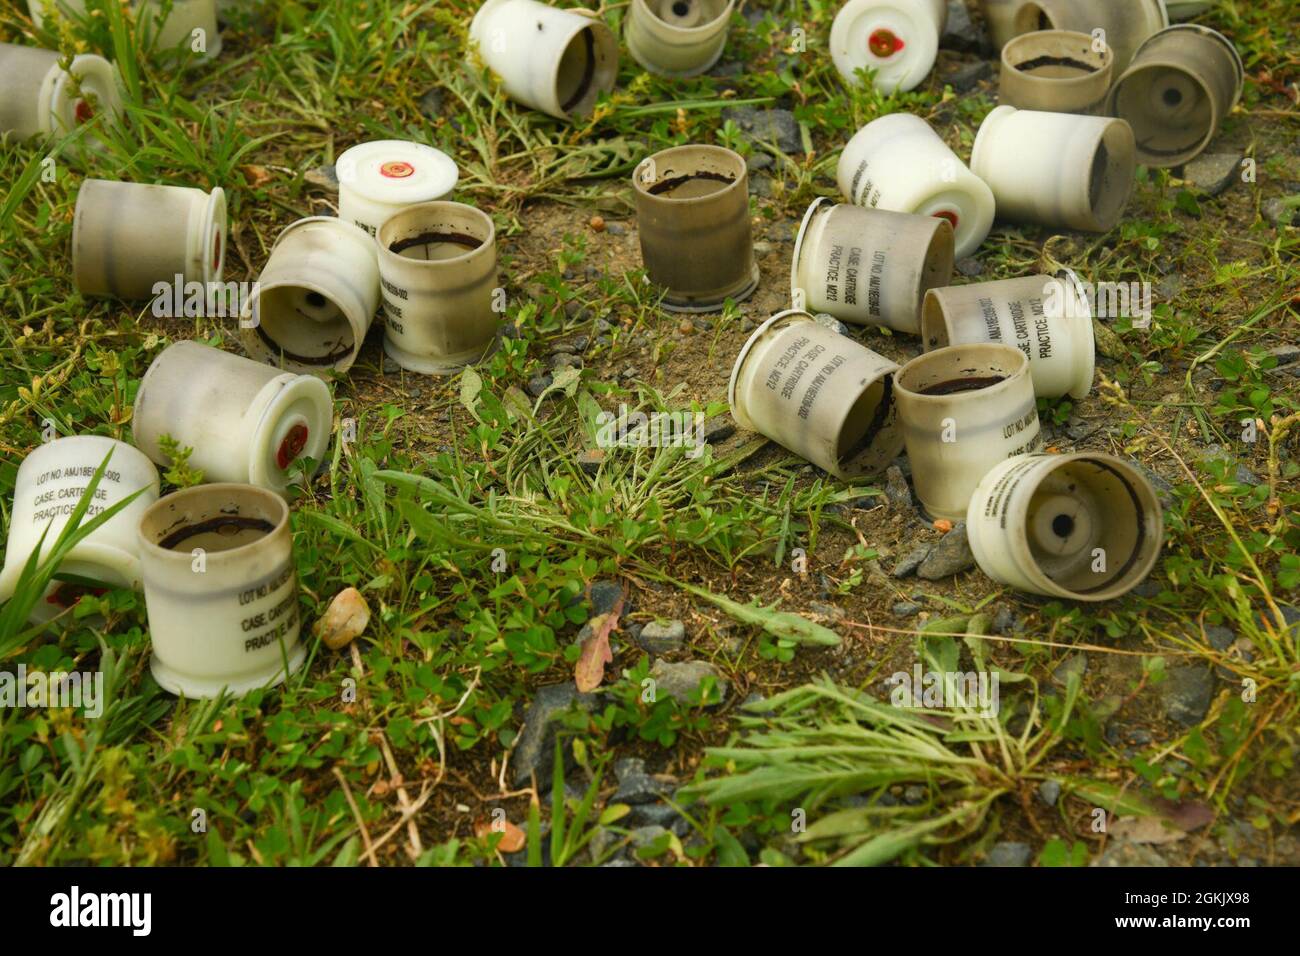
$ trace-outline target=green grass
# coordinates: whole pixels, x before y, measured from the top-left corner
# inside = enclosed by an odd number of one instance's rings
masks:
[[[690,460],[678,449],[617,450],[593,473],[579,466],[601,408],[695,411],[726,418],[725,377],[755,308],[730,308],[687,336],[591,216],[630,223],[630,174],[642,157],[669,145],[711,141],[772,159],[769,196],[754,198],[757,239],[793,224],[816,195],[833,195],[836,151],[861,124],[887,110],[919,112],[964,156],[993,99],[929,82],[908,95],[844,89],[824,50],[834,2],[771,2],[763,20],[735,16],[724,61],[746,64],[735,76],[670,82],[644,75],[624,53],[618,88],[589,121],[566,125],[514,107],[464,54],[470,0],[257,3],[230,26],[216,64],[182,69],[149,59],[121,15],[96,14],[75,30],[36,36],[16,3],[0,8],[0,39],[106,52],[124,66],[129,116],[101,156],[18,143],[0,154],[0,510],[7,530],[16,468],[46,429],[129,438],[131,405],[141,373],[170,339],[195,338],[239,352],[233,321],[152,319],[146,305],[81,299],[71,284],[68,246],[76,188],[84,175],[227,189],[232,220],[226,279],[255,279],[280,228],[333,202],[303,176],[364,138],[412,138],[444,148],[462,168],[458,197],[492,212],[499,231],[513,336],[477,371],[446,381],[384,371],[375,335],[350,374],[334,382],[338,431],[320,477],[296,496],[293,525],[304,621],[314,621],[339,589],[357,586],[374,611],[368,633],[342,654],[309,640],[309,664],[282,687],[216,702],[177,701],[152,682],[143,598],[125,591],[82,599],[65,630],[45,639],[23,632],[13,605],[0,613],[2,668],[104,669],[112,701],[98,721],[69,711],[0,710],[0,862],[40,864],[497,864],[506,859],[482,825],[499,809],[526,837],[525,862],[575,866],[622,854],[651,865],[856,862],[976,863],[996,839],[1027,840],[1043,865],[1088,862],[1107,846],[1089,824],[1094,807],[1127,816],[1194,804],[1212,810],[1211,843],[1244,820],[1272,847],[1300,817],[1295,795],[1300,636],[1282,625],[1300,587],[1296,378],[1276,372],[1269,348],[1295,344],[1298,234],[1259,219],[1261,203],[1297,188],[1296,58],[1287,52],[1296,2],[1225,3],[1203,20],[1233,36],[1247,64],[1247,94],[1220,137],[1257,160],[1257,181],[1199,200],[1166,171],[1144,171],[1123,224],[1103,237],[1000,225],[979,253],[984,280],[1022,274],[1056,261],[1104,281],[1180,279],[1145,331],[1117,321],[1103,341],[1105,384],[1084,401],[1045,404],[1044,422],[1082,417],[1098,427],[1085,446],[1135,457],[1173,484],[1164,560],[1152,587],[1100,607],[1036,601],[994,586],[978,572],[925,587],[927,634],[891,608],[918,588],[878,573],[900,536],[872,486],[844,486],[745,435]],[[650,662],[622,630],[596,704],[563,720],[561,747],[577,756],[557,800],[540,780],[515,788],[509,754],[536,686],[572,680],[591,581],[618,578],[631,598],[621,625],[669,616],[686,621],[691,657],[709,662],[732,684],[728,699],[645,700]],[[886,706],[879,681],[921,653],[1005,673],[1003,714],[937,726]],[[687,833],[634,836],[608,769],[629,755],[692,785],[678,797]],[[1204,721],[1192,729],[1165,722],[1157,697],[1171,669],[1192,661],[1231,669]],[[745,139],[720,109],[735,102],[792,109],[809,153],[791,156]],[[584,369],[538,400],[523,390],[557,343],[589,337]],[[1051,671],[1080,646],[1090,655],[1083,681],[1055,688]],[[1214,650],[1203,630],[1220,624],[1252,642],[1251,656]],[[1013,608],[1026,622],[1012,637],[983,633],[994,606]],[[916,351],[916,342],[871,329],[860,337],[891,356]],[[764,267],[764,290],[783,291],[788,243]],[[1060,781],[1066,795],[1050,810],[1032,798],[1043,780]],[[1119,725],[1151,730],[1144,744],[1107,733]],[[795,23],[808,30],[808,51],[788,52]],[[1261,420],[1256,443],[1241,442],[1242,419]],[[419,104],[435,88],[442,105],[426,116]],[[808,556],[808,574],[792,569],[797,548]],[[1238,464],[1261,480],[1238,483]],[[768,699],[741,710],[749,691]]]

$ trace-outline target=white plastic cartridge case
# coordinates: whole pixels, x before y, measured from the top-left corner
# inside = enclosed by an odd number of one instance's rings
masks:
[[[524,105],[560,119],[590,115],[599,94],[613,90],[618,68],[618,44],[613,34],[601,19],[572,10],[558,9],[533,0],[486,0],[471,22],[470,34],[484,63],[499,77],[507,96]]]
[[[357,358],[379,303],[379,273],[374,241],[363,229],[332,217],[312,217],[293,223],[280,234],[250,298],[245,302],[241,325],[241,340],[247,355],[290,371],[322,375],[330,370],[347,371]]]
[[[94,473],[111,451],[111,457],[82,521],[86,522],[136,492],[141,492],[131,503],[72,548],[55,572],[109,587],[140,589],[140,575],[135,530],[141,515],[159,496],[159,475],[153,463],[138,450],[122,442],[102,436],[73,436],[53,440],[32,451],[18,468],[3,568],[0,572],[0,603],[12,597],[24,566],[39,545],[42,562],[51,553]],[[28,615],[31,623],[46,622],[73,604],[92,585],[54,579]]]
[[[1095,344],[1089,305],[1074,274],[1066,270],[1059,276],[1043,275],[932,289],[925,296],[921,326],[926,350],[956,345],[990,342],[1016,346],[1028,357],[1035,395],[1054,398],[1068,395],[1081,399],[1090,393],[1095,366]]]
[[[1102,111],[1113,79],[1114,56],[1109,46],[1094,43],[1091,36],[1075,31],[1047,30],[1025,34],[1011,40],[1002,48],[998,103],[1022,109],[1066,113],[1098,113]]]
[[[637,62],[650,72],[671,77],[689,77],[705,72],[717,62],[725,46],[730,19],[736,0],[631,0],[624,31],[629,51]]]
[[[1231,112],[1243,93],[1244,65],[1232,42],[1212,29],[1194,24],[1179,24],[1155,34],[1139,48],[1130,66],[1116,82],[1109,95],[1110,112],[1131,124],[1137,141],[1138,160],[1145,165],[1163,167],[1183,165],[1207,149],[1224,118]]]
[[[134,443],[157,464],[168,467],[172,462],[160,445],[164,434],[193,450],[187,463],[202,472],[206,481],[247,483],[282,493],[293,483],[307,481],[302,460],[305,456],[320,464],[328,451],[332,424],[332,400],[328,386],[320,378],[280,371],[262,363],[188,340],[171,344],[156,357],[141,380],[134,405],[133,428]]]
[[[850,83],[858,83],[857,70],[875,70],[873,85],[884,92],[911,90],[920,84],[931,71],[937,55],[940,35],[946,22],[947,0],[849,0],[840,10],[832,24],[830,46],[833,63],[843,78]]]
[[[1034,454],[999,463],[984,476],[973,493],[966,516],[969,543],[979,567],[994,580],[1031,593],[1094,603],[1119,597],[1141,583],[1155,566],[1162,543],[1163,523],[1160,503],[1148,480],[1131,464],[1106,454],[1089,452],[1068,455]]]
[[[886,327],[919,335],[921,306],[927,290],[951,282],[954,256],[953,230],[944,219],[831,203],[823,197],[814,201],[806,212],[794,248],[791,271],[792,303],[813,313],[825,313],[852,324]]]
[[[297,577],[293,558],[288,506],[277,494],[249,485],[222,483],[191,487],[161,498],[144,513],[137,530],[145,596],[153,653],[150,668],[159,685],[171,693],[197,699],[215,698],[223,692],[239,695],[256,688],[278,684],[301,667],[307,651],[298,638],[301,625]]]
[[[137,22],[145,24],[150,36],[154,37],[154,47],[160,51],[174,51],[184,45],[184,50],[193,50],[196,30],[202,30],[204,50],[202,59],[217,57],[221,49],[221,37],[217,22],[217,0],[173,0],[165,18],[163,0],[130,0]],[[44,8],[48,4],[71,18],[85,18],[87,14],[85,0],[27,0],[29,12],[36,27],[40,28],[44,22]]]
[[[820,324],[807,311],[791,310],[776,314],[758,327],[740,351],[729,380],[728,397],[733,418],[744,428],[756,431],[799,455],[836,477],[851,480],[883,471],[897,457],[903,443],[892,396],[892,379],[898,365],[851,339]]]
[[[408,370],[431,375],[451,374],[493,352],[498,344],[501,319],[494,223],[489,215],[469,205],[451,202],[435,202],[412,206],[394,215],[381,226],[377,239],[385,321],[384,351],[397,363]]]
[[[985,473],[1005,459],[1037,450],[1042,441],[1028,359],[1017,347],[999,344],[955,345],[926,353],[904,365],[894,377],[894,398],[897,405],[917,498],[932,518],[963,520],[973,490]]]
[[[968,168],[923,119],[903,112],[877,118],[856,133],[842,151],[837,168],[838,185],[845,198],[859,206],[945,218],[954,227],[956,259],[970,257],[987,236],[994,220],[995,202],[988,185]]]
[[[1144,40],[1170,24],[1164,0],[984,0],[984,11],[994,41],[1000,48],[1015,36],[1043,30],[1069,30],[1086,34],[1113,50],[1116,76],[1125,69]]]
[[[420,143],[395,140],[382,140],[362,143],[352,147],[339,156],[335,165],[339,186],[339,218],[362,228],[374,237],[382,223],[399,211],[412,205],[449,198],[458,180],[459,172],[455,162],[441,151]]]
[[[118,72],[115,67],[102,57],[92,54],[83,54],[73,57],[67,71],[60,65],[61,55],[55,51],[0,42],[0,136],[7,134],[22,140],[71,132],[101,114],[116,120],[122,111]]]
[[[225,194],[221,188],[214,188],[210,194],[194,188],[87,179],[81,185],[75,210],[72,238],[73,280],[82,295],[113,296],[126,300],[150,298],[159,282],[171,289],[179,275],[183,282],[220,283],[225,261],[227,220]]]
[[[998,219],[1020,223],[1031,223],[1105,233],[1120,221],[1135,183],[1136,157],[1133,132],[1126,121],[1113,118],[1015,109],[1010,106],[999,106],[986,117],[978,132],[972,151],[971,169],[989,185],[995,198]]]

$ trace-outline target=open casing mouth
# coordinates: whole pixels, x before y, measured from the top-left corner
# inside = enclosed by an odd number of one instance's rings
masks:
[[[411,206],[395,214],[382,225],[377,236],[382,301],[385,317],[385,352],[402,367],[426,375],[452,374],[490,354],[497,346],[502,314],[495,309],[498,284],[495,230],[491,217],[474,207],[454,202],[433,202]]]
[[[300,618],[287,503],[270,491],[245,484],[221,483],[185,488],[155,502],[141,517],[137,531],[147,611],[153,647],[151,669],[160,686],[173,693],[194,698],[212,698],[226,691],[236,694],[281,682],[301,666],[306,653],[299,641]]]
[[[1133,466],[1109,455],[1089,452],[1067,455],[1030,455],[998,465],[981,480],[971,499],[967,517],[969,539],[979,567],[995,580],[1036,594],[1085,601],[1101,601],[1116,598],[1134,588],[1149,574],[1158,559],[1163,531],[1161,507],[1149,481]]]
[[[735,6],[735,0],[631,0],[625,30],[625,37],[629,51],[637,62],[648,71],[664,76],[683,78],[701,74],[713,66],[720,57],[725,46],[730,18]]]
[[[982,122],[972,150],[971,169],[990,186],[996,201],[998,218],[1013,222],[1028,222],[1105,233],[1119,221],[1133,191],[1136,160],[1133,132],[1125,121],[1113,118],[1016,109],[1010,106],[998,106]]]
[[[1017,35],[1047,30],[1069,30],[1103,38],[1113,52],[1116,73],[1122,72],[1133,58],[1134,52],[1144,40],[1170,24],[1163,0],[1003,0],[985,0],[986,15],[994,36],[1004,45]]]
[[[662,307],[673,312],[706,312],[719,310],[728,298],[738,302],[752,294],[758,283],[758,269],[754,260],[750,218],[747,172],[744,159],[731,150],[716,146],[690,145],[666,149],[645,159],[633,173],[638,225],[643,261],[650,280],[666,290]]]
[[[85,521],[137,492],[141,492],[130,504],[71,548],[61,562],[55,574],[73,576],[108,587],[140,588],[140,577],[134,528],[144,510],[159,497],[159,476],[152,462],[136,448],[104,436],[74,436],[51,440],[28,453],[17,471],[3,567],[0,571],[0,603],[11,598],[28,559],[40,547],[41,561],[49,556],[96,469],[111,455]],[[27,620],[31,623],[45,623],[72,604],[89,586],[66,584],[56,578],[34,605]]]
[[[989,469],[1002,460],[1036,450],[1042,441],[1028,359],[1022,351],[1009,345],[984,343],[952,346],[928,352],[908,362],[894,377],[894,392],[917,497],[931,517],[962,520],[976,483]]]
[[[853,340],[817,323],[812,315],[800,310],[787,310],[772,317],[759,326],[742,348],[733,367],[727,394],[733,417],[744,428],[756,431],[842,480],[852,480],[881,472],[896,458],[902,446],[893,399],[892,377],[898,365]]]
[[[994,220],[995,204],[991,188],[970,170],[923,119],[909,113],[892,113],[872,121],[857,132],[844,147],[837,165],[837,180],[841,193],[852,204],[864,207],[947,219],[954,229],[954,255],[957,260],[972,255],[986,237]]]
[[[534,0],[486,0],[471,22],[470,34],[484,63],[500,78],[509,98],[560,119],[590,115],[600,94],[613,89],[617,74],[618,44],[613,34],[602,20],[570,10],[556,9]]]
[[[1244,78],[1244,66],[1233,44],[1226,37],[1206,27],[1179,23],[1150,37],[1138,50],[1130,67],[1119,77],[1109,95],[1109,112],[1127,121],[1134,130],[1138,160],[1147,166],[1168,167],[1183,165],[1207,149],[1221,123],[1240,99]]]
[[[920,332],[920,309],[927,290],[951,282],[954,256],[953,229],[945,219],[864,208],[848,204],[834,205],[821,196],[807,210],[795,242],[791,268],[791,298],[795,306],[816,313],[825,313],[852,324],[887,327],[913,334]]]
[[[1091,310],[1081,283],[1071,270],[1063,270],[1055,276],[1043,275],[932,289],[926,295],[921,318],[921,332],[924,348],[930,351],[952,345],[990,343],[1014,345],[1027,355],[1036,396],[1057,398],[1067,394],[1080,400],[1089,394],[1095,369],[1095,347]]]
[[[379,273],[374,243],[364,230],[334,217],[312,217],[293,223],[280,234],[241,316],[241,341],[248,356],[294,372],[324,375],[330,370],[346,371],[358,356],[379,302]]]
[[[999,103],[1022,109],[1069,113],[1097,113],[1103,108],[1112,81],[1114,57],[1109,47],[1097,49],[1090,35],[1073,31],[1048,30],[1031,33],[1014,38],[1003,47],[1001,57],[1002,67],[999,84]]]

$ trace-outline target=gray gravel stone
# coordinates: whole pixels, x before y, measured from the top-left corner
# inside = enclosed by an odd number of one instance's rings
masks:
[[[705,444],[714,444],[724,441],[733,435],[736,428],[734,420],[729,416],[717,416],[705,422],[702,438]]]
[[[983,865],[994,867],[1023,867],[1028,866],[1032,856],[1032,849],[1027,843],[1008,841],[1003,841],[995,844],[991,847]]]
[[[1168,867],[1168,862],[1158,852],[1146,845],[1120,841],[1111,843],[1099,859],[1091,865],[1099,867]]]
[[[1212,196],[1218,196],[1240,177],[1243,154],[1238,153],[1204,153],[1186,164],[1183,173],[1183,178],[1196,188]]]
[[[923,542],[913,548],[897,561],[891,575],[896,578],[905,578],[915,573],[929,554],[933,546],[931,542]]]
[[[680,704],[687,704],[691,696],[700,686],[706,677],[714,677],[722,701],[726,698],[729,688],[727,683],[712,665],[706,662],[693,660],[679,663],[670,663],[660,659],[654,663],[649,676],[655,681],[656,699],[662,695],[674,698]]]
[[[550,373],[541,373],[530,378],[525,387],[528,394],[534,398],[540,398],[547,388],[551,386],[553,379]]]
[[[553,771],[556,731],[560,718],[574,704],[584,710],[591,710],[597,702],[594,694],[579,694],[574,683],[570,681],[561,684],[545,685],[537,688],[511,756],[515,786],[527,783],[534,770],[537,775],[538,786],[544,790],[550,787]],[[566,763],[571,759],[571,749],[567,745],[564,752]]]
[[[975,560],[968,541],[966,526],[964,522],[957,522],[953,528],[940,539],[917,569],[918,577],[927,580],[939,580],[969,570],[975,566]]]
[[[1167,672],[1165,681],[1160,685],[1160,696],[1167,716],[1172,720],[1185,726],[1197,725],[1206,715],[1213,697],[1214,685],[1214,675],[1208,666],[1197,664],[1171,666]]]
[[[946,23],[940,38],[940,46],[946,49],[966,52],[979,50],[987,45],[987,39],[982,29],[976,26],[972,20],[966,3],[962,0],[948,0]]]
[[[781,151],[788,154],[802,154],[802,139],[798,123],[791,111],[783,109],[761,109],[751,106],[737,106],[723,109],[721,115],[723,122],[730,120],[735,123],[748,138],[757,143],[767,144],[774,142]]]
[[[891,507],[901,512],[906,513],[912,511],[912,500],[911,491],[907,481],[900,468],[896,465],[891,465],[887,470],[886,475],[885,496]]]
[[[848,336],[850,333],[848,326],[826,313],[819,313],[814,316],[817,323],[839,334]]]
[[[622,585],[615,581],[608,581],[603,580],[593,582],[590,588],[590,599],[593,615],[607,614],[613,612],[620,598],[625,599],[625,593]],[[625,600],[621,613],[626,614],[629,609],[627,601]]]
[[[1226,651],[1236,639],[1235,633],[1232,629],[1221,626],[1207,626],[1205,630],[1205,636],[1210,645],[1219,651]]]
[[[892,611],[896,616],[903,617],[912,617],[919,613],[922,609],[920,605],[909,602],[895,602],[892,607]]]
[[[1037,794],[1040,800],[1047,806],[1055,806],[1061,794],[1061,787],[1060,783],[1054,780],[1046,780],[1041,783],[1037,789]]]
[[[642,627],[637,638],[637,644],[648,653],[656,655],[671,653],[681,649],[685,641],[685,627],[682,621],[673,619],[651,621]]]

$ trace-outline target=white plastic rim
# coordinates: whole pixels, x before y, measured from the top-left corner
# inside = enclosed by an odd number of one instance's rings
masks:
[[[999,84],[999,104],[1024,109],[1071,113],[1097,113],[1102,111],[1113,79],[1114,52],[1107,46],[1095,44],[1091,36],[1077,31],[1045,30],[1021,35],[1011,40],[1002,48]]]
[[[984,343],[952,346],[927,352],[907,363],[894,375],[894,393],[917,497],[931,517],[957,521],[965,517],[970,498],[980,479],[1000,461],[1038,450],[1042,440],[1028,358],[1011,345]]]
[[[1114,70],[1117,75],[1126,69],[1139,45],[1153,34],[1169,25],[1169,16],[1164,0],[985,0],[991,28],[1004,44],[1014,36],[1047,29],[1079,31],[1104,40],[1114,54]]]
[[[972,255],[987,236],[995,217],[995,200],[989,186],[968,168],[923,119],[904,112],[877,118],[856,133],[842,151],[837,168],[837,183],[846,200],[859,206],[945,218],[955,229],[955,258],[962,259]]]
[[[873,85],[884,92],[908,91],[919,85],[931,71],[937,55],[939,39],[946,20],[946,0],[850,0],[839,11],[832,25],[830,40],[831,56],[836,69],[847,82],[858,84],[857,70],[875,70]]]
[[[665,76],[683,78],[697,75],[710,69],[721,56],[725,46],[730,19],[736,0],[632,0],[628,10],[625,33],[628,50],[636,61],[648,71]]]
[[[279,236],[241,316],[241,341],[248,356],[294,372],[324,375],[331,370],[344,372],[356,362],[379,303],[379,274],[373,239],[361,228],[334,217],[310,217],[291,224]]]
[[[501,315],[496,309],[498,281],[494,222],[489,215],[471,206],[453,202],[431,202],[408,207],[386,221],[376,236],[385,320],[384,351],[403,368],[423,374],[436,375],[452,374],[492,353],[498,345]]]
[[[172,0],[170,15],[159,24],[163,5],[161,0],[130,0],[138,22],[144,22],[156,38],[155,47],[161,51],[175,50],[184,41],[186,51],[192,48],[195,29],[202,29],[206,50],[200,58],[210,59],[218,55],[221,49],[221,37],[217,23],[217,0]],[[88,14],[84,0],[27,0],[29,12],[35,26],[39,29],[44,25],[44,8],[48,3],[70,18],[84,19]]]
[[[1108,112],[1131,123],[1136,137],[1138,160],[1145,165],[1170,168],[1191,161],[1209,146],[1223,120],[1241,99],[1245,73],[1242,58],[1229,38],[1205,26],[1183,23],[1165,29],[1148,38],[1137,51],[1129,68],[1117,79],[1108,99]]]
[[[953,345],[987,342],[1014,345],[1028,357],[1036,396],[1054,398],[1069,395],[1080,400],[1090,394],[1095,368],[1095,345],[1090,305],[1076,274],[1065,269],[1059,276],[1042,275],[934,289],[927,292],[920,321],[924,346],[928,351]]]
[[[572,10],[555,8],[533,0],[486,0],[471,22],[469,34],[484,63],[498,76],[508,97],[524,105],[562,120],[590,114],[599,95],[614,88],[618,66],[618,44],[613,34],[601,19]]]
[[[459,171],[454,161],[442,151],[420,143],[396,140],[381,140],[362,143],[352,147],[338,157],[335,168],[339,184],[339,218],[363,228],[373,237],[383,222],[402,209],[414,204],[447,199],[458,182]]]
[[[225,193],[219,186],[208,193],[193,188],[87,179],[81,185],[75,210],[72,239],[73,280],[81,294],[111,296],[129,300],[155,296],[159,283],[171,289],[180,275],[182,283],[220,283],[224,268],[227,223]]]
[[[728,384],[728,399],[733,417],[744,428],[762,434],[838,478],[849,481],[883,471],[900,453],[903,442],[892,397],[892,377],[898,366],[850,338],[819,324],[810,313],[789,309],[769,318],[756,329],[739,353]]]
[[[1140,584],[1155,566],[1162,544],[1163,520],[1159,500],[1147,479],[1131,464],[1107,454],[1088,452],[1064,455],[1034,454],[999,463],[982,478],[972,496],[966,516],[968,539],[978,566],[993,580],[1036,594],[1082,601],[1106,601],[1121,596]]]
[[[1135,184],[1136,147],[1132,129],[1122,120],[1106,117],[1014,109],[1010,106],[998,106],[982,122],[972,150],[971,169],[992,189],[998,218],[1017,223],[1031,223],[1105,233],[1119,222]]]
[[[159,496],[159,475],[154,465],[143,453],[122,442],[102,436],[73,436],[53,440],[30,452],[17,471],[3,568],[0,572],[0,604],[12,597],[24,566],[40,544],[40,561],[48,557],[97,468],[112,454],[83,522],[88,521],[134,493],[141,492],[131,503],[71,549],[56,573],[111,587],[140,589],[140,573],[135,531],[141,515]],[[72,605],[92,586],[54,579],[30,612],[29,623],[45,623]]]
[[[119,121],[122,111],[119,76],[115,67],[102,57],[92,54],[74,56],[66,72],[60,65],[60,53],[53,51],[4,43],[0,44],[0,135],[9,133],[21,140],[70,132],[93,120],[98,115],[107,116],[111,122]],[[97,145],[97,141],[91,136],[90,145]],[[79,83],[81,92],[75,90]]]
[[[794,306],[859,325],[883,326],[912,334],[920,333],[921,306],[928,290],[951,282],[954,256],[953,230],[947,220],[842,204],[836,206],[821,196],[808,208],[795,241],[791,270],[791,296]]]
[[[140,518],[136,530],[153,654],[150,668],[157,683],[172,694],[207,700],[226,692],[237,695],[279,683],[301,667],[307,653],[299,638],[301,624],[288,506],[280,497],[264,489],[242,484],[220,483],[186,488],[157,501]]]
[[[206,481],[251,484],[282,494],[294,483],[306,483],[303,458],[322,464],[329,448],[332,425],[332,400],[328,386],[317,377],[280,371],[260,362],[187,340],[171,344],[154,359],[138,387],[132,422],[134,443],[157,464],[167,467],[172,463],[160,445],[163,434],[193,450],[188,465],[203,472]]]

